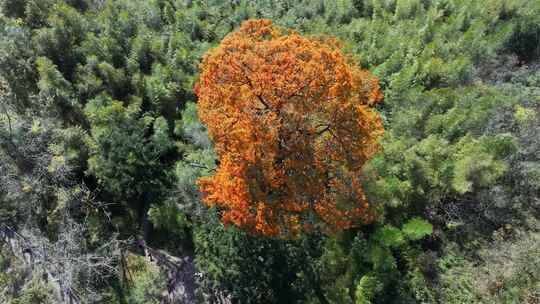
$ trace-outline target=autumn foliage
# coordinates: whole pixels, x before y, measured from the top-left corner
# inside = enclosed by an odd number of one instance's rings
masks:
[[[263,235],[288,235],[319,228],[334,230],[347,228],[357,223],[372,220],[373,216],[360,183],[360,169],[378,150],[377,138],[384,132],[380,118],[370,107],[383,99],[377,79],[368,72],[358,68],[354,61],[343,54],[339,42],[333,39],[308,38],[291,31],[273,26],[270,20],[253,20],[244,22],[239,30],[225,37],[218,47],[208,52],[203,61],[200,79],[195,88],[199,101],[199,115],[214,142],[219,161],[217,172],[212,176],[201,178],[198,183],[206,204],[221,209],[223,221]]]

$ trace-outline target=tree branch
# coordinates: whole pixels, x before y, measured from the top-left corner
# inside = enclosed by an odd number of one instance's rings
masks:
[[[196,163],[188,162],[189,163],[185,163],[193,167],[205,169],[212,171],[213,171],[217,170],[215,168],[211,168],[205,165],[200,164]]]
[[[251,80],[248,76],[248,73],[246,73],[246,68],[248,72],[253,73],[253,71],[244,63],[242,63],[242,67],[238,67],[243,71],[244,76],[247,81],[247,83],[252,90],[254,90],[254,86],[252,81]],[[254,94],[258,99],[264,106],[265,107],[264,109],[266,110],[270,108],[269,104],[259,95],[258,94]]]
[[[16,147],[14,143],[13,142],[13,133],[11,116],[10,116],[8,111],[4,103],[2,103],[2,109],[7,118],[8,122],[9,136],[8,142],[16,149]]]

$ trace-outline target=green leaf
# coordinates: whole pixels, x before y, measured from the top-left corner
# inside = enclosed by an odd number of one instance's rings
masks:
[[[386,271],[395,270],[397,266],[396,261],[391,251],[387,247],[383,247],[376,245],[371,245],[368,251],[368,255],[367,257],[369,262],[373,263],[373,269],[377,271],[388,272]]]
[[[419,218],[413,218],[403,225],[402,231],[407,238],[411,240],[417,240],[421,239],[426,236],[432,234],[433,229],[432,225],[428,222]]]
[[[376,231],[373,237],[378,243],[385,247],[397,247],[403,244],[405,240],[403,235],[401,231],[397,228],[388,225],[381,228]]]
[[[371,304],[375,296],[383,290],[384,285],[376,275],[372,274],[369,274],[362,276],[357,285],[355,294],[356,298],[356,304]]]

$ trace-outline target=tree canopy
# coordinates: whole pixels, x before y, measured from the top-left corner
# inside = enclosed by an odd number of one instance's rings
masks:
[[[239,30],[225,37],[218,47],[209,51],[202,62],[200,78],[195,91],[199,99],[199,118],[207,125],[209,134],[214,141],[219,163],[216,174],[198,180],[206,204],[223,208],[223,221],[267,235],[294,234],[315,228],[321,222],[328,224],[329,229],[347,229],[360,220],[371,222],[373,215],[361,186],[360,169],[379,149],[377,139],[383,132],[382,122],[372,106],[383,100],[377,79],[368,72],[358,68],[354,61],[344,55],[338,42],[330,38],[322,39],[308,38],[282,28],[273,26],[270,20],[244,21]]]
[[[538,303],[540,286],[540,1],[523,0],[0,0],[0,302],[10,304],[240,303],[365,304],[441,303]]]

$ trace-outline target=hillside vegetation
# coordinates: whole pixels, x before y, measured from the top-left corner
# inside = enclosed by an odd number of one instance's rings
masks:
[[[430,303],[540,303],[540,1],[525,0],[17,0],[0,0],[0,302],[11,304],[50,303],[287,303],[334,304]],[[309,75],[334,85],[309,91],[309,106],[294,108],[305,99],[278,99],[268,106],[261,97]],[[277,57],[252,59],[253,66],[268,74],[248,91],[235,85],[231,66],[256,53]],[[340,111],[336,133],[316,137],[332,128],[312,124]],[[245,96],[258,96],[261,105],[245,117],[245,108],[253,105]],[[346,211],[338,209],[353,204],[362,207]],[[304,205],[305,198],[318,202],[313,207]],[[241,121],[241,128],[230,122],[232,116]],[[369,91],[353,95],[369,83]],[[264,113],[270,109],[286,118]],[[267,39],[282,39],[278,46]],[[282,32],[268,31],[269,24]]]

